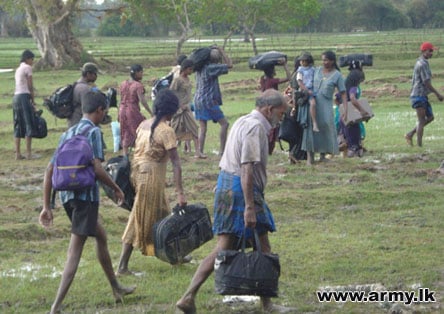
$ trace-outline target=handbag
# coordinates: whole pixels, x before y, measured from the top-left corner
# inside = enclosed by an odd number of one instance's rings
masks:
[[[213,238],[213,234],[211,221],[208,210],[204,204],[198,203],[182,207],[176,206],[173,210],[171,214],[153,225],[153,230],[154,248],[155,256],[161,260],[169,263],[173,265],[183,262],[184,257],[199,247]]]
[[[42,117],[41,116],[41,112],[40,114],[36,112],[34,114],[34,120],[32,133],[32,137],[35,138],[45,138],[47,135],[47,125],[46,120]]]
[[[254,230],[254,235],[256,250],[249,252],[245,252],[245,231],[242,240],[242,246],[240,251],[236,250],[223,250],[218,253],[214,263],[215,279],[215,292],[222,295],[254,295],[266,297],[278,297],[278,282],[280,274],[280,266],[278,254],[266,253],[262,253],[257,230]]]

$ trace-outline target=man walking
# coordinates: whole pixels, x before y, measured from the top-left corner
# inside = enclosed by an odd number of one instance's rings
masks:
[[[429,42],[423,42],[420,48],[421,55],[417,60],[413,70],[412,87],[410,97],[411,105],[416,111],[418,120],[416,126],[409,132],[405,136],[407,143],[412,146],[413,142],[412,140],[415,133],[417,137],[417,144],[420,148],[422,146],[422,142],[424,127],[433,121],[434,117],[431,104],[429,103],[428,94],[433,93],[436,95],[439,101],[443,101],[443,96],[432,86],[431,81],[432,76],[428,60],[433,57],[433,53],[436,48]]]

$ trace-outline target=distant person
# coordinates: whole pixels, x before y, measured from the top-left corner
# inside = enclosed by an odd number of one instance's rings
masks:
[[[187,205],[182,184],[182,171],[180,159],[177,150],[177,142],[175,133],[169,123],[179,106],[179,101],[174,92],[168,89],[163,89],[156,96],[153,106],[154,115],[151,119],[143,121],[138,127],[134,153],[131,165],[131,177],[136,193],[133,206],[122,238],[122,251],[116,275],[129,275],[133,274],[128,265],[134,248],[138,249],[144,256],[155,256],[154,248],[153,227],[155,223],[169,215],[171,211],[165,192],[168,159],[171,161],[177,197],[177,203],[181,206]],[[187,256],[183,262],[190,262],[189,257]]]
[[[313,84],[315,68],[314,67],[314,60],[311,54],[306,52],[301,55],[299,59],[300,59],[301,65],[297,71],[297,77],[298,83],[300,90],[304,91],[308,95],[308,99],[310,110],[309,110],[314,132],[319,132],[319,129],[316,118],[316,102],[315,95],[313,92]]]
[[[94,186],[88,189],[77,191],[60,191],[60,198],[67,215],[71,222],[71,236],[66,261],[55,300],[51,307],[50,314],[61,313],[63,301],[74,279],[82,254],[85,243],[89,236],[95,237],[97,257],[106,276],[112,288],[114,299],[118,302],[122,302],[124,296],[133,292],[135,287],[124,287],[120,285],[115,276],[107,244],[107,238],[105,230],[99,221],[99,186],[97,182]],[[66,131],[60,139],[59,144],[76,135],[85,133],[93,149],[94,158],[93,162],[96,180],[100,181],[113,189],[120,204],[124,199],[124,194],[119,187],[104,170],[101,163],[104,159],[103,144],[100,130],[97,126],[103,119],[108,110],[105,97],[101,92],[88,91],[83,97],[82,101],[83,117],[80,122]],[[39,217],[39,223],[47,229],[53,224],[53,212],[50,206],[50,202],[52,187],[52,178],[54,159],[54,155],[45,170],[43,193],[43,207]]]
[[[171,72],[173,73],[173,79],[179,76],[180,74],[182,61],[183,62],[186,58],[187,60],[187,56],[184,54],[182,54],[178,56],[176,61],[176,65],[172,68]]]
[[[141,103],[148,113],[152,116],[152,112],[148,104],[145,94],[145,88],[141,82],[143,77],[143,68],[140,64],[131,65],[130,74],[130,78],[122,82],[120,86],[121,101],[119,107],[118,118],[120,123],[121,139],[121,143],[124,155],[128,155],[130,147],[134,147],[136,136],[136,131],[141,122],[147,118],[141,113],[139,104]]]
[[[420,57],[417,60],[414,67],[412,81],[412,87],[410,95],[411,107],[416,110],[417,118],[417,122],[414,128],[404,136],[407,142],[411,147],[413,144],[412,138],[416,132],[417,140],[417,145],[421,148],[422,142],[424,127],[433,121],[434,117],[431,105],[428,98],[428,94],[433,93],[436,95],[439,101],[443,101],[444,97],[433,87],[431,81],[432,75],[428,60],[433,57],[433,51],[437,49],[429,42],[423,42],[420,47],[421,53]]]
[[[229,124],[224,115],[220,107],[222,104],[222,97],[220,89],[218,77],[223,74],[227,74],[229,69],[232,68],[232,61],[221,47],[216,47],[211,49],[210,58],[210,63],[204,66],[201,70],[196,72],[196,87],[194,99],[195,113],[195,117],[199,122],[200,131],[199,134],[199,154],[204,155],[204,148],[207,130],[207,122],[212,121],[215,123],[219,123],[221,128],[219,135],[220,144],[219,149],[219,156],[222,156],[224,150]]]
[[[88,62],[83,65],[81,73],[81,77],[76,82],[73,94],[73,98],[74,110],[72,115],[67,118],[68,124],[68,128],[78,123],[82,117],[82,105],[81,100],[84,94],[85,94],[92,89],[97,89],[94,84],[97,79],[98,74],[99,70],[96,64]]]
[[[319,131],[314,133],[311,119],[308,120],[309,124],[304,130],[302,144],[302,149],[307,152],[307,165],[312,165],[314,162],[314,157],[315,153],[319,153],[321,162],[326,161],[326,154],[330,154],[334,155],[339,153],[333,108],[333,95],[337,89],[341,95],[342,103],[345,107],[347,104],[347,100],[345,83],[338,66],[335,53],[331,51],[325,51],[322,55],[322,66],[316,69],[314,79],[314,86],[313,90],[316,95],[316,118],[318,123]]]
[[[278,90],[279,88],[278,84],[284,83],[289,81],[291,77],[291,74],[288,69],[286,59],[282,59],[279,64],[283,66],[286,73],[286,77],[284,78],[275,78],[276,73],[274,65],[267,67],[264,71],[263,69],[264,74],[260,78],[259,84],[260,86],[260,91],[263,92],[268,89],[273,89]]]
[[[365,75],[360,61],[353,60],[350,64],[349,69],[349,73],[345,81],[345,84],[347,92],[347,100],[351,102],[354,107],[360,112],[363,118],[370,118],[370,114],[361,106],[358,100],[361,95],[361,90],[360,85],[365,79]],[[344,119],[340,119],[340,123],[342,131],[340,133],[345,137],[347,148],[347,157],[356,157],[354,156],[363,157],[364,149],[362,145],[362,127],[364,127],[362,122],[352,123],[345,125]]]
[[[173,117],[171,121],[171,126],[175,131],[178,141],[188,141],[193,140],[195,148],[195,158],[204,158],[208,157],[200,152],[198,138],[198,126],[191,111],[192,83],[189,77],[193,71],[193,61],[189,59],[185,59],[181,65],[180,75],[174,78],[171,84],[170,89],[175,92],[179,100],[179,109]]]
[[[276,231],[272,213],[264,198],[264,192],[267,182],[267,164],[269,152],[269,139],[268,135],[271,129],[278,124],[287,109],[287,104],[282,94],[275,90],[269,89],[262,93],[256,100],[256,107],[252,112],[239,118],[233,125],[227,140],[227,145],[219,164],[220,170],[215,192],[213,232],[217,237],[217,242],[211,253],[203,259],[195,273],[188,288],[176,304],[177,309],[187,314],[197,313],[195,301],[199,289],[212,273],[214,269],[214,263],[218,253],[222,250],[233,250],[244,233],[245,228],[249,228],[245,233],[247,240],[252,239],[252,227],[258,231],[262,252],[267,253],[272,251],[267,233]],[[273,304],[269,297],[261,297],[261,305],[266,312],[289,313],[295,310]]]
[[[31,148],[32,144],[32,132],[34,128],[34,116],[36,109],[34,99],[34,91],[32,73],[32,67],[35,55],[31,50],[24,50],[21,56],[20,64],[15,73],[15,89],[13,99],[13,115],[14,127],[15,149],[15,158],[16,160],[32,158]],[[20,146],[22,138],[25,138],[26,144],[26,157],[21,154],[21,148]]]

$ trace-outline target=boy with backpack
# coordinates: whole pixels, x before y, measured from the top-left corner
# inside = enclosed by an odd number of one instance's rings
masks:
[[[123,203],[124,195],[119,187],[108,175],[102,167],[101,163],[104,159],[103,145],[101,132],[97,125],[102,121],[108,110],[105,95],[99,92],[89,91],[82,98],[83,117],[80,122],[66,131],[60,139],[59,148],[53,156],[45,171],[43,193],[43,207],[39,217],[40,224],[46,228],[50,227],[53,222],[53,213],[50,205],[51,191],[61,178],[67,179],[65,175],[53,176],[53,172],[60,171],[54,169],[54,165],[60,164],[58,159],[63,150],[61,145],[76,137],[85,136],[91,147],[82,150],[72,151],[72,160],[76,159],[73,155],[82,155],[80,159],[85,159],[92,150],[92,159],[89,165],[79,166],[71,165],[73,169],[77,168],[92,167],[96,179],[91,187],[81,187],[82,182],[66,187],[60,193],[60,199],[71,223],[71,235],[67,259],[55,300],[49,313],[59,313],[64,299],[73,280],[79,264],[85,242],[89,236],[95,236],[98,259],[111,285],[116,302],[121,302],[124,296],[133,292],[136,287],[123,287],[116,279],[107,245],[107,237],[104,229],[98,219],[99,199],[99,191],[98,180],[112,188],[119,202]],[[61,169],[70,168],[65,165]]]

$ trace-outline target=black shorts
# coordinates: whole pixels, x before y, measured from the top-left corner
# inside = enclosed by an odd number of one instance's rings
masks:
[[[71,222],[71,233],[78,235],[85,236],[96,236],[96,232],[98,221],[98,210],[99,206],[98,202],[94,202],[72,199],[63,205],[68,216]]]
[[[13,96],[13,109],[14,131],[14,137],[19,138],[31,137],[34,126],[34,111],[33,107],[31,103],[31,98],[30,94],[19,94]]]

